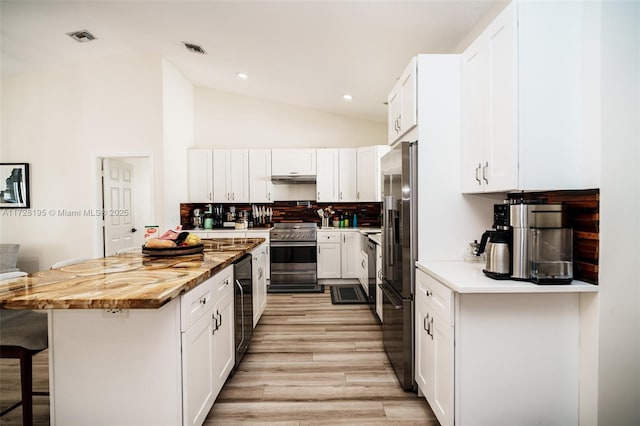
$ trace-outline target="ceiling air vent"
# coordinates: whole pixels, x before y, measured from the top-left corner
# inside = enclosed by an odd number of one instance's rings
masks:
[[[77,31],[66,33],[66,34],[78,42],[82,43],[91,41],[97,38],[87,30],[79,30],[81,31]]]
[[[185,42],[183,42],[185,46],[187,49],[188,50],[195,53],[204,54],[202,55],[206,54],[206,51],[200,46],[193,44]]]

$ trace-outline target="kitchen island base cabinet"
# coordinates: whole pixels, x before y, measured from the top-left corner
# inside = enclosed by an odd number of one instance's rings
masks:
[[[579,408],[579,336],[580,332],[579,307],[580,293],[543,292],[523,293],[457,293],[419,269],[416,274],[416,382],[442,425],[548,424],[553,425],[577,425]]]
[[[94,309],[55,309],[49,311],[50,416],[52,425],[200,425],[204,421],[235,362],[235,351],[233,327],[233,267],[230,266],[179,298],[174,299],[159,309],[132,309],[116,310]]]

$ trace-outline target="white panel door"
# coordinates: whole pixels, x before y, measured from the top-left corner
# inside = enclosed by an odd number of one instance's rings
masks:
[[[182,362],[183,386],[182,390],[183,404],[183,422],[184,426],[201,425],[213,405],[214,399],[213,362],[213,353],[216,349],[213,344],[213,319],[212,315],[213,309],[209,309],[197,322],[190,327],[188,331],[182,333]]]
[[[342,274],[341,275],[343,279],[350,278],[359,278],[360,262],[360,240],[361,234],[357,232],[342,232],[342,237],[341,256],[342,260],[341,265]]]
[[[341,278],[341,244],[337,242],[335,243],[325,243],[317,245],[317,271],[319,279],[337,278]]]
[[[212,151],[209,149],[194,149],[188,151],[188,200],[191,202],[209,202],[213,201],[213,178]]]
[[[339,153],[339,200],[343,202],[353,202],[357,201],[357,190],[356,186],[357,174],[356,170],[357,168],[356,154],[357,150],[354,148],[340,148]]]
[[[230,185],[229,190],[232,202],[236,202],[249,203],[249,163],[248,150],[231,150],[229,156],[229,163],[227,167],[228,179]]]
[[[133,247],[133,233],[136,232],[133,224],[132,197],[133,168],[130,164],[114,159],[103,159],[103,189],[104,209],[103,209],[105,256],[110,256],[123,249]]]
[[[250,186],[249,195],[251,203],[273,203],[272,194],[271,169],[271,150],[257,150],[249,150],[249,182]]]
[[[229,190],[230,186],[228,169],[230,152],[227,150],[213,150],[213,201],[222,203],[231,201],[231,195]]]
[[[482,168],[482,178],[486,185],[486,191],[506,191],[518,189],[518,159],[516,84],[516,40],[514,24],[514,7],[510,6],[488,28],[489,101],[489,133],[487,150]]]
[[[338,201],[339,193],[339,149],[318,149],[316,153],[317,159],[317,175],[316,179],[317,201],[322,202],[331,202]]]

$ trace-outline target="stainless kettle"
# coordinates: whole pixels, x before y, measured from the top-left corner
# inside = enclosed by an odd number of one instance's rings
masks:
[[[480,254],[486,251],[486,265],[483,271],[487,276],[496,279],[509,279],[511,275],[510,235],[508,230],[490,230],[483,233],[478,252]]]

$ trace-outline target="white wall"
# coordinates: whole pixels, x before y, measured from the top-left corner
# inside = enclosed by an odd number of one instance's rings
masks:
[[[162,160],[161,57],[141,54],[128,53],[102,59],[14,77],[2,78],[2,162],[28,162],[31,166],[31,210],[10,210],[15,214],[30,212],[31,216],[2,216],[0,223],[0,241],[21,243],[20,264],[24,270],[33,271],[47,268],[53,263],[64,258],[100,255],[95,216],[66,217],[58,214],[59,210],[95,209],[101,206],[96,189],[97,174],[96,157],[149,155],[153,160]],[[154,187],[158,196],[162,189],[162,161],[155,161]],[[162,218],[163,206],[156,195],[154,212]]]
[[[491,228],[493,221],[493,204],[502,202],[506,194],[466,195],[461,194],[461,118],[460,55],[419,55],[418,60],[418,85],[421,89],[421,94],[418,98],[418,122],[417,131],[412,131],[403,139],[410,140],[418,139],[418,172],[418,260],[422,262],[429,261],[462,261],[469,243],[480,239],[483,232]]]
[[[204,148],[281,148],[296,147],[300,148],[351,147],[387,144],[387,124],[376,123],[348,118],[338,115],[276,102],[243,96],[196,86],[194,90],[195,118],[195,147]]]
[[[167,60],[163,58],[162,65],[163,84],[162,97],[163,119],[163,182],[162,201],[164,208],[163,228],[173,229],[180,224],[180,202],[187,202],[187,149],[193,145],[194,114],[193,93],[193,85]]]
[[[640,425],[640,271],[639,266],[640,257],[640,112],[640,2],[602,2],[602,72],[602,176],[600,218],[600,319],[599,324],[598,425]]]

